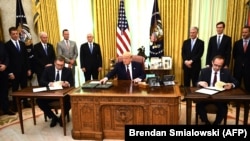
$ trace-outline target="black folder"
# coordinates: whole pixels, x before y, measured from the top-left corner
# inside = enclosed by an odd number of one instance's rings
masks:
[[[83,88],[87,89],[94,88],[98,85],[100,84],[97,83],[85,83],[82,85],[82,89]]]
[[[109,88],[114,84],[109,84],[105,83],[107,84],[100,84],[95,87],[96,88],[105,89]]]

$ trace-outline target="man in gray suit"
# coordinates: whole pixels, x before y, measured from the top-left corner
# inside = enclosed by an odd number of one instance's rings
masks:
[[[75,66],[77,65],[76,63],[76,59],[78,56],[78,51],[77,46],[75,41],[69,40],[69,31],[68,29],[64,29],[62,32],[63,38],[65,38],[61,41],[57,43],[57,51],[58,55],[63,56],[65,59],[65,67],[71,68],[72,69],[73,77],[75,76]]]

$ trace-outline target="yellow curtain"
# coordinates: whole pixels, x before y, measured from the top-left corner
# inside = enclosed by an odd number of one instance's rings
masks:
[[[1,10],[0,11],[0,41],[4,42],[3,28],[2,23]]]
[[[56,45],[57,43],[60,39],[60,35],[58,19],[57,11],[56,0],[32,0],[33,9],[34,19],[33,18],[34,22],[36,31],[39,35],[39,32],[43,31],[47,32],[48,36],[48,42],[52,44],[56,51]]]
[[[177,1],[169,0],[158,0],[158,4],[161,17],[163,25],[163,29],[165,34],[164,39],[164,48],[165,56],[171,56],[173,59],[173,69],[171,73],[175,75],[178,82],[181,82],[182,76],[182,71],[181,66],[182,68],[181,51],[182,41],[187,38],[188,28],[188,13],[189,5],[188,0],[181,0]],[[104,72],[103,70],[100,76],[101,78],[107,73],[110,63],[110,58],[116,58],[116,29],[118,17],[119,0],[108,0],[102,1],[98,0],[94,0],[93,5],[94,29],[95,41],[99,43],[101,47],[103,58],[103,66]]]
[[[227,22],[226,20],[227,26],[225,29],[225,32],[232,37],[232,47],[233,49],[234,42],[240,39],[242,35],[242,29],[245,24],[246,20],[247,20],[248,8],[249,8],[247,4],[248,0],[228,0],[227,17]],[[230,69],[233,70],[233,59],[232,57],[230,65]]]
[[[108,71],[110,64],[110,60],[108,59],[115,58],[116,56],[116,31],[118,15],[119,4],[119,0],[104,0],[106,1],[98,0],[93,0],[93,17],[95,42],[99,43],[101,48],[102,55],[103,61],[103,70],[99,76],[99,78],[105,77],[103,76],[108,73]]]
[[[182,63],[181,50],[182,44],[184,40],[188,37],[189,29],[189,0],[176,0],[178,1],[170,0],[158,0],[158,3],[160,14],[162,20],[164,35],[164,55],[167,56],[171,56],[173,61],[173,68],[171,73],[175,75],[175,80],[179,83],[177,84],[181,84],[183,77]]]

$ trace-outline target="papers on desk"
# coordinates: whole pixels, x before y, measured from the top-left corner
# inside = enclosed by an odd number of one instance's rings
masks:
[[[52,86],[54,87],[49,87],[49,90],[59,90],[64,88],[61,86]]]
[[[33,88],[33,92],[38,92],[47,91],[47,87],[41,87],[37,88]]]
[[[53,81],[53,86],[51,86],[50,85],[49,90],[59,90],[64,88],[62,87],[63,81],[55,81],[54,83]]]
[[[201,89],[195,91],[195,92],[205,94],[212,95],[218,93],[219,91],[205,88],[201,88]]]
[[[220,91],[224,91],[225,90],[224,85],[225,87],[226,83],[221,81],[218,81],[216,82],[214,87],[210,87],[202,88],[198,90],[196,90],[196,92],[204,94],[212,95],[218,93]]]

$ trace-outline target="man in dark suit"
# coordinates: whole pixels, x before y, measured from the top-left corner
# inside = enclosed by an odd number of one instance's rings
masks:
[[[191,27],[190,30],[190,38],[186,40],[183,42],[182,51],[183,66],[184,74],[184,86],[186,87],[190,87],[190,82],[192,79],[192,86],[196,86],[197,84],[198,79],[200,70],[201,70],[201,58],[203,54],[204,50],[204,41],[203,41],[198,38],[197,39],[198,31],[198,27]]]
[[[0,106],[4,114],[13,115],[15,115],[15,113],[10,110],[9,107],[8,88],[8,75],[7,68],[9,64],[9,57],[7,53],[5,48],[4,43],[0,42]]]
[[[225,23],[223,22],[218,22],[216,25],[217,35],[211,37],[208,44],[206,60],[206,65],[207,67],[211,67],[211,62],[214,56],[219,55],[223,56],[225,59],[224,68],[228,68],[229,66],[231,57],[232,41],[231,37],[228,36],[223,33],[225,27]]]
[[[20,89],[18,88],[21,87],[21,89],[27,87],[28,76],[32,75],[31,74],[30,65],[26,48],[24,42],[18,40],[19,38],[19,36],[18,31],[16,27],[10,27],[9,30],[9,32],[11,39],[5,43],[5,47],[9,56],[9,65],[7,69],[9,74],[9,78],[11,81],[12,91],[14,92]],[[24,100],[23,98],[23,104],[25,108],[31,107],[26,97]],[[13,100],[13,111],[17,111],[17,107],[15,97]]]
[[[41,32],[40,35],[40,42],[34,45],[34,50],[33,48],[34,55],[35,67],[35,71],[37,75],[37,80],[40,86],[40,82],[41,76],[43,72],[46,67],[52,66],[55,59],[55,50],[52,44],[48,43],[48,36],[46,32]]]
[[[87,42],[81,45],[80,50],[80,58],[81,68],[84,73],[85,79],[85,81],[91,80],[91,76],[92,78],[93,79],[98,79],[98,75],[99,73],[102,69],[102,59],[101,50],[99,44],[93,42],[93,38],[94,38],[92,34],[90,32],[87,36]]]
[[[204,87],[213,86],[214,86],[215,81],[220,81],[225,82],[224,88],[227,90],[228,89],[234,88],[238,86],[239,84],[237,80],[232,76],[231,75],[229,70],[223,68],[224,61],[224,57],[218,55],[214,57],[212,61],[212,67],[208,67],[201,70],[199,79],[198,86]],[[199,114],[202,121],[205,122],[206,125],[210,125],[210,123],[208,120],[206,110],[206,105],[213,103],[218,109],[217,113],[216,114],[216,118],[213,124],[214,125],[219,125],[227,113],[228,108],[227,106],[227,102],[223,102],[205,101],[200,101],[196,103],[196,112]]]
[[[58,83],[64,87],[73,87],[74,85],[73,75],[71,69],[64,67],[65,63],[64,57],[60,56],[56,58],[56,59],[53,66],[46,67],[42,75],[39,86],[46,87],[52,87]],[[61,115],[59,119],[50,108],[49,103],[54,102],[52,101],[57,101],[59,100],[51,99],[39,99],[38,97],[37,102],[37,103],[40,108],[48,117],[52,119],[51,122],[50,127],[55,127],[58,121],[60,124],[60,126],[62,126],[62,122]],[[64,104],[65,110],[65,114],[67,114],[71,108],[70,99],[69,95],[66,95],[64,101],[65,99],[65,106]],[[59,74],[58,80],[56,82],[55,80],[57,79],[56,77],[58,72]]]
[[[123,61],[121,62],[116,63],[116,64],[113,70],[110,71],[104,78],[100,80],[100,83],[104,83],[109,79],[117,75],[118,80],[130,80],[135,82],[139,82],[144,80],[146,76],[145,72],[142,66],[144,66],[138,62],[132,61],[132,54],[129,52],[124,52],[122,58],[123,56]]]
[[[234,46],[233,51],[234,67],[233,76],[239,81],[240,85],[243,78],[244,87],[249,93],[250,91],[250,73],[249,75],[250,69],[250,48],[249,44],[250,36],[250,28],[249,26],[245,26],[242,31],[242,39],[239,40],[235,42]]]

